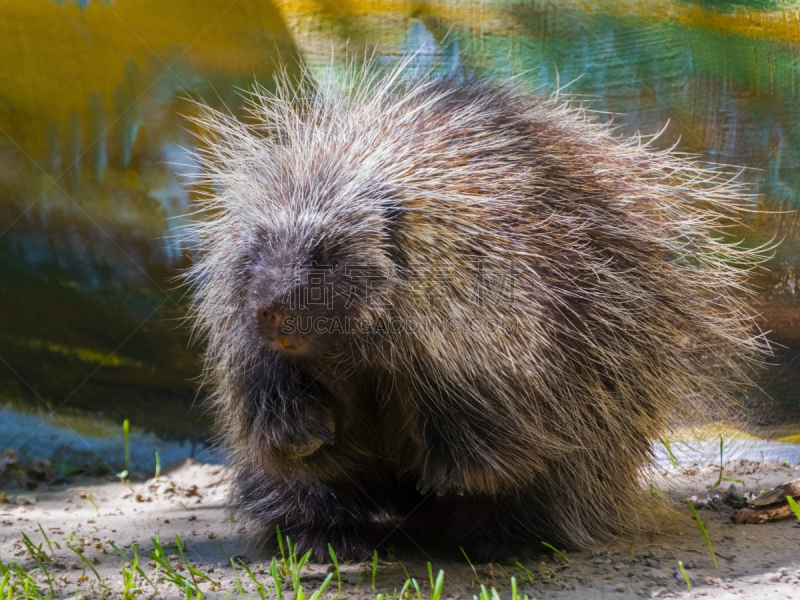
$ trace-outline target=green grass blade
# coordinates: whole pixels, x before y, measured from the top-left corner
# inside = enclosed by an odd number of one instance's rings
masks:
[[[41,569],[45,575],[50,591],[50,598],[54,598],[55,596],[53,585],[51,577],[43,562],[40,566]]]
[[[237,588],[240,594],[241,600],[245,600],[243,591],[234,560],[231,557],[230,562],[233,569]]]
[[[569,560],[565,554],[561,551],[556,548],[552,545],[546,542],[542,541],[541,543],[546,547],[551,550],[558,555],[564,560],[566,564],[569,564]]]
[[[696,510],[691,501],[692,500],[687,500],[686,502],[690,509],[696,521],[701,532],[705,539],[715,567],[718,569],[718,565],[711,541],[703,524]]]
[[[285,563],[286,560],[286,556],[284,546],[282,539],[281,531],[279,525],[276,525],[277,535],[280,550],[282,558],[282,559]]]
[[[130,435],[129,420],[125,419],[123,423],[123,427],[125,448],[125,470],[129,472],[130,454],[130,450],[129,437]]]
[[[304,600],[305,597],[300,575],[302,567],[307,563],[311,556],[312,550],[310,549],[303,555],[299,561],[297,559],[297,545],[292,546],[288,536],[287,539],[287,544],[290,548],[290,562],[292,578],[293,596],[295,600]]]
[[[41,564],[46,561],[52,560],[42,550],[42,543],[37,547],[28,537],[25,533],[22,533],[23,542],[32,558],[37,564]]]
[[[733,482],[741,484],[744,489],[746,487],[745,482],[739,479],[723,477],[721,481]]]
[[[277,559],[273,557],[270,567],[270,573],[273,578],[275,584],[276,592],[276,596],[277,600],[282,600],[282,590],[281,588],[282,578],[279,572]]]
[[[341,576],[339,568],[338,560],[332,546],[328,544],[329,553],[331,557],[334,566],[335,572],[337,579],[337,590],[336,599],[341,595],[342,585]]]
[[[131,563],[132,567],[126,574],[124,567],[124,563],[122,570],[123,576],[123,580],[125,583],[125,587],[122,596],[123,600],[127,600],[129,598],[128,594],[132,585],[134,584],[134,579],[138,566],[138,555],[136,555],[133,563]]]
[[[94,567],[82,553],[68,544],[67,543],[67,547],[77,554],[83,564],[91,570],[96,577],[101,587],[104,588],[106,587],[102,579],[99,574]]]
[[[692,585],[687,573],[682,562],[683,561],[678,561],[679,568],[682,574],[687,585],[688,592],[692,590]]]
[[[53,560],[55,560],[55,556],[53,548],[53,545],[49,539],[44,529],[41,524],[37,522],[37,524],[50,550],[51,555]]]
[[[417,594],[417,600],[421,600],[421,591],[416,579],[412,578],[411,582]]]
[[[137,571],[152,588],[157,591],[156,587],[141,568],[137,566]],[[114,549],[117,554],[123,558],[126,562],[131,562],[129,558],[121,551],[117,548],[113,542],[109,540],[108,543]],[[135,541],[132,545],[132,549],[134,550],[135,559],[138,566],[138,545]]]
[[[193,588],[198,591],[197,582],[195,578],[195,574],[193,573],[188,561],[185,556],[181,542],[177,533],[175,537],[178,549],[184,564],[185,564],[192,578]]]
[[[459,546],[459,548],[464,556],[467,562],[471,568],[475,576],[477,582],[480,584],[480,578],[474,566],[470,560],[463,547]]]
[[[799,522],[800,520],[800,507],[794,499],[793,497],[787,495],[786,497],[790,507],[791,507],[798,520]]]
[[[297,563],[297,565],[296,569],[298,573],[299,575],[299,573],[302,568],[310,559],[311,553],[312,555],[312,551],[310,548],[302,557]]]
[[[525,573],[526,577],[527,578],[522,581],[526,581],[528,583],[532,583],[534,579],[534,574],[527,568],[518,561],[516,563],[519,568]]]
[[[432,587],[431,600],[440,600],[444,583],[444,571],[440,570]]]
[[[319,589],[318,589],[310,596],[309,600],[319,600],[332,580],[333,575],[331,572],[326,578],[321,585]]]
[[[180,589],[185,590],[187,579],[178,573],[170,563],[166,554],[158,538],[151,538],[154,547],[154,551],[148,551],[148,555],[166,572],[162,577]]]
[[[669,441],[667,437],[663,437],[663,441],[668,452],[668,455],[673,466],[673,468],[677,468],[677,462],[671,450],[671,446]]]
[[[378,554],[376,549],[373,554],[372,565],[372,592],[375,593],[376,589],[376,579],[378,563]]]
[[[221,584],[211,579],[208,575],[197,568],[186,562],[187,569],[196,576],[206,580],[211,583],[218,586]]]
[[[248,575],[254,583],[256,587],[256,590],[262,600],[265,600],[266,586],[257,580],[257,579],[250,568],[244,561],[240,559],[239,561],[242,567],[244,568]]]

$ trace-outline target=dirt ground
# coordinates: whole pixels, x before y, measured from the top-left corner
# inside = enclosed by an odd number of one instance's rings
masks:
[[[227,490],[225,467],[218,465],[200,465],[189,461],[157,479],[132,484],[86,480],[29,490],[4,490],[8,503],[0,504],[0,556],[6,565],[11,561],[33,570],[35,565],[23,542],[23,533],[36,545],[45,542],[39,525],[47,532],[56,560],[49,567],[58,597],[99,596],[98,574],[113,591],[110,597],[119,597],[124,586],[121,570],[123,562],[108,541],[132,557],[131,543],[139,541],[144,573],[153,576],[155,564],[145,553],[153,547],[150,537],[159,536],[164,545],[178,534],[185,545],[188,562],[210,576],[218,585],[202,582],[199,586],[206,598],[258,597],[256,587],[242,569],[235,573],[224,553],[247,561],[255,577],[272,589],[268,556],[246,546],[244,532],[228,519],[224,506]],[[679,502],[694,496],[720,565],[715,569],[704,538],[692,519],[676,523],[674,532],[611,547],[602,552],[568,553],[569,563],[549,552],[535,560],[521,561],[531,574],[526,574],[516,563],[474,565],[481,584],[497,589],[501,598],[511,598],[508,574],[519,579],[519,593],[538,599],[583,600],[589,598],[694,598],[800,599],[800,524],[796,518],[760,525],[735,525],[730,522],[730,509],[724,506],[718,511],[708,497],[721,494],[720,488],[712,488],[720,473],[718,464],[656,472],[658,486]],[[395,561],[381,560],[377,569],[376,592],[390,596],[406,582],[405,570],[420,583],[423,597],[429,597],[428,561],[446,573],[442,598],[470,598],[481,591],[475,573],[457,551],[426,549],[399,539],[393,553]],[[800,466],[739,460],[725,465],[725,476],[745,481],[748,491],[758,492],[800,477]],[[352,598],[372,598],[372,564],[343,564],[343,595]],[[157,592],[139,577],[142,598],[186,598],[185,593],[169,582],[157,583]],[[312,565],[301,572],[306,594],[318,588],[330,568],[325,565]],[[67,545],[81,548],[96,572],[81,567],[81,559]],[[690,592],[677,563],[681,560],[693,586]],[[167,551],[173,564],[183,563],[174,548]],[[323,597],[332,597],[336,591],[335,579]],[[48,588],[43,574],[35,574],[43,590]],[[235,576],[241,580],[241,596]]]

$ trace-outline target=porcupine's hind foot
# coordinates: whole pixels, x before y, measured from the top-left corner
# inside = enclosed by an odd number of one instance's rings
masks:
[[[448,494],[435,501],[448,516],[439,524],[439,532],[454,545],[461,546],[472,562],[489,562],[503,560],[513,557],[521,559],[533,557],[546,550],[540,542],[547,541],[557,547],[562,548],[562,541],[548,528],[549,516],[534,505],[527,505],[520,501],[487,495],[475,496],[470,495],[458,496]]]
[[[553,462],[547,476],[538,483],[517,491],[503,494],[468,494],[461,496],[450,494],[435,499],[437,503],[450,517],[441,525],[441,533],[450,539],[452,543],[462,545],[472,560],[487,561],[518,557],[532,557],[549,549],[567,550],[600,548],[619,540],[631,540],[642,533],[664,529],[659,521],[674,519],[674,514],[669,506],[648,494],[639,486],[635,477],[634,469],[618,463],[618,480],[600,475],[579,481],[571,475],[572,462],[564,466]]]
[[[379,540],[372,517],[375,511],[375,505],[362,494],[353,491],[354,482],[310,483],[299,478],[274,476],[263,472],[258,473],[247,469],[240,469],[233,484],[231,504],[249,532],[259,543],[273,552],[278,552],[276,526],[280,527],[284,543],[287,536],[301,555],[311,549],[311,561],[327,563],[331,560],[328,544],[332,546],[338,560],[362,560],[371,555],[374,543]]]

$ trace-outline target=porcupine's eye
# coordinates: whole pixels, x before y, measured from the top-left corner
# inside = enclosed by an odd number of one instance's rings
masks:
[[[339,268],[339,261],[335,259],[331,259],[329,262],[329,270],[332,272]]]

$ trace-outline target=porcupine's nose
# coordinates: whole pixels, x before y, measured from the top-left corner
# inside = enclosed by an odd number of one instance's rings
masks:
[[[281,337],[285,337],[283,332],[284,322],[287,315],[286,311],[279,303],[268,305],[261,305],[256,308],[256,320],[260,334],[268,341],[279,341]]]

